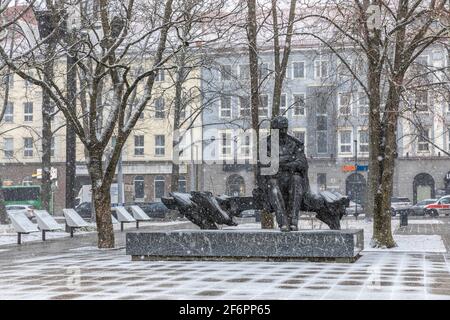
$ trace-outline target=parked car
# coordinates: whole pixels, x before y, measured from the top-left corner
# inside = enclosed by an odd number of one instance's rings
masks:
[[[150,218],[165,218],[169,210],[162,202],[132,202],[134,203],[130,203],[124,204],[127,208],[132,205],[136,205],[140,207]]]
[[[33,220],[35,216],[34,213],[34,207],[31,205],[6,205],[6,212],[10,214],[16,212],[21,212],[25,214],[28,218],[28,219]]]
[[[436,202],[431,204],[426,205],[424,213],[429,215],[432,216],[438,216],[441,214],[449,215],[450,213],[450,196],[445,196],[441,198]]]
[[[91,202],[83,202],[81,203],[75,207],[75,211],[84,219],[91,219],[92,215],[93,207]]]
[[[408,213],[412,206],[412,204],[409,198],[405,197],[392,197],[391,200],[391,216],[395,216],[405,210],[406,210]]]
[[[360,204],[350,200],[349,205],[346,209],[346,215],[350,215],[363,214],[364,212],[364,208]]]
[[[427,205],[436,203],[439,200],[437,199],[425,199],[421,201],[420,201],[414,205],[410,208],[409,215],[414,215],[421,216],[425,215],[426,207]]]

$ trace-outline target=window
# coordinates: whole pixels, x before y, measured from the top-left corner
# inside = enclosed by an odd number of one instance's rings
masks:
[[[165,136],[163,135],[155,135],[155,155],[159,155],[160,156],[165,155]]]
[[[362,153],[368,153],[369,151],[369,135],[367,130],[360,130],[359,133],[359,152]]]
[[[248,97],[239,97],[240,111],[240,116],[243,117],[249,117],[251,113],[250,110],[250,101]]]
[[[12,158],[14,154],[14,149],[13,138],[5,138],[4,137],[3,142],[4,158]]]
[[[6,86],[7,85],[9,85],[9,88],[13,88],[14,86],[14,75],[12,72],[11,74],[7,74],[3,76],[2,80],[2,84]]]
[[[145,191],[145,186],[144,177],[142,176],[136,176],[134,179],[134,198],[137,199],[143,199],[145,198],[145,194],[144,189]]]
[[[318,173],[317,176],[317,181],[318,191],[325,191],[327,187],[326,178],[326,173]]]
[[[269,115],[268,110],[269,112],[268,105],[268,96],[266,95],[260,95],[260,99],[259,114],[260,117],[268,117]]]
[[[162,97],[160,97],[155,100],[155,118],[160,119],[166,118],[165,117],[165,112],[164,107],[165,109],[164,102],[164,98]]]
[[[219,136],[220,138],[220,153],[221,157],[225,158],[233,156],[232,155],[232,136],[231,132],[221,132]]]
[[[165,180],[164,176],[156,176],[154,180],[154,184],[155,200],[160,200],[165,194]]]
[[[305,76],[305,63],[303,62],[293,62],[292,66],[293,68],[293,78],[304,78]]]
[[[24,138],[24,147],[23,151],[24,153],[24,157],[32,157],[33,155],[33,138]]]
[[[241,159],[249,159],[251,155],[251,135],[247,133],[243,133],[240,135],[239,144],[239,156],[243,158]]]
[[[50,121],[54,121],[55,116],[56,112],[54,111],[56,111],[56,107],[54,103],[51,103],[51,104],[48,109],[48,113],[50,118]]]
[[[415,93],[415,107],[417,111],[424,112],[428,112],[429,108],[428,107],[428,92],[426,91],[420,91]]]
[[[23,178],[22,183],[22,185],[27,186],[32,186],[33,184],[32,176],[25,176],[27,177]]]
[[[268,77],[269,73],[270,72],[268,63],[261,63],[259,66],[259,74],[260,80],[264,80]]]
[[[303,94],[295,94],[293,95],[294,103],[294,108],[293,113],[294,111],[294,116],[304,116],[305,114],[305,95]]]
[[[184,193],[188,192],[187,191],[187,184],[186,177],[184,175],[180,175],[178,179],[178,191]]]
[[[328,61],[324,60],[316,60],[314,63],[314,71],[315,77],[316,79],[320,78],[324,78],[328,77]]]
[[[223,96],[225,97],[221,97],[220,106],[220,117],[223,118],[231,118],[232,112],[231,101],[231,97],[227,96]]]
[[[243,65],[240,65],[239,68],[239,78],[242,80],[249,79],[250,75],[250,66],[247,64]]]
[[[351,153],[352,151],[352,140],[351,138],[352,134],[351,130],[344,130],[339,132],[339,152],[342,153]]]
[[[368,115],[369,113],[369,103],[367,95],[366,96],[365,92],[359,92],[358,95],[358,111],[359,115]]]
[[[429,129],[422,129],[418,136],[418,151],[421,152],[425,152],[429,151]]]
[[[340,93],[338,97],[339,113],[341,115],[346,115],[346,116],[351,114],[351,104],[350,106],[351,100],[351,94],[349,93]]]
[[[222,65],[220,68],[221,79],[224,81],[227,81],[232,80],[232,66],[230,65]]]
[[[318,153],[322,154],[327,153],[327,131],[317,131],[317,153]]]
[[[279,114],[282,115],[287,116],[287,98],[286,94],[281,94],[280,99],[280,110]]]
[[[31,87],[32,86],[32,82],[28,81],[30,80],[24,79],[24,87],[27,88]],[[30,71],[26,73],[31,77],[35,76],[34,75],[32,71]]]
[[[14,106],[13,102],[7,102],[5,110],[4,117],[3,119],[5,123],[12,123],[14,120]]]
[[[179,115],[180,119],[182,120],[186,118],[186,107],[184,104],[180,106]]]
[[[298,139],[299,140],[304,143],[305,141],[305,131],[302,131],[297,130],[293,131],[293,133],[294,137]]]
[[[134,155],[136,156],[140,156],[144,155],[144,136],[142,135],[137,135],[139,136],[134,136]]]
[[[55,137],[52,137],[51,140],[50,153],[51,157],[54,157],[55,155]]]
[[[316,127],[316,145],[317,153],[324,154],[328,152],[328,136],[327,131],[328,127],[327,122],[328,124],[327,105],[327,100],[326,93],[322,93],[317,96]]]
[[[23,104],[24,108],[24,121],[27,122],[32,122],[33,120],[33,103],[31,102],[26,102]]]
[[[163,69],[159,69],[159,71],[158,69],[155,77],[155,81],[159,82],[163,82],[165,79],[165,71]]]

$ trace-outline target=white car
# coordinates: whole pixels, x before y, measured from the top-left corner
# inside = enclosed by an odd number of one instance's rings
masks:
[[[442,197],[434,203],[429,204],[425,206],[424,210],[424,214],[428,214],[431,216],[439,216],[440,214],[444,214],[448,216],[450,213],[450,196],[447,195]]]
[[[21,212],[23,213],[31,220],[35,217],[34,212],[34,207],[31,205],[22,205],[17,204],[17,205],[5,205],[7,213],[12,214],[15,212]]]
[[[405,197],[392,197],[391,200],[391,212],[392,216],[395,216],[399,213],[403,211],[410,212],[411,208],[412,208],[412,204],[409,198]]]

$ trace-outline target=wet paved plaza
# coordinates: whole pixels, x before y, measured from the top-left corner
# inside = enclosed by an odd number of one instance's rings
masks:
[[[92,237],[81,237],[77,239],[62,239],[46,244],[37,243],[19,248],[14,246],[0,247],[0,267],[2,274],[0,281],[0,299],[272,299],[450,299],[450,269],[448,249],[447,253],[377,252],[364,252],[359,260],[352,264],[338,263],[286,262],[255,262],[161,261],[132,261],[123,248],[112,250],[98,250]],[[440,233],[448,227],[444,223],[438,231],[435,227],[410,227],[413,233],[420,228]],[[123,234],[117,237],[119,242],[123,241]],[[407,230],[402,230],[401,235],[407,235]]]
[[[123,249],[103,251],[85,248],[84,252],[77,250],[61,255],[15,261],[14,263],[1,262],[0,299],[450,299],[450,273],[449,256],[445,254],[421,254],[366,252],[355,264],[292,262],[154,262],[144,261],[132,262]]]

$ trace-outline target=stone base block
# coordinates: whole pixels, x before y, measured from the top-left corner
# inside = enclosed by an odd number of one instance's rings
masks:
[[[236,260],[301,261],[305,260],[312,261],[326,261],[349,262],[356,261],[364,247],[363,230],[305,230],[294,232],[283,233],[277,230],[184,230],[164,232],[130,232],[126,234],[126,254],[131,255],[133,260]]]

